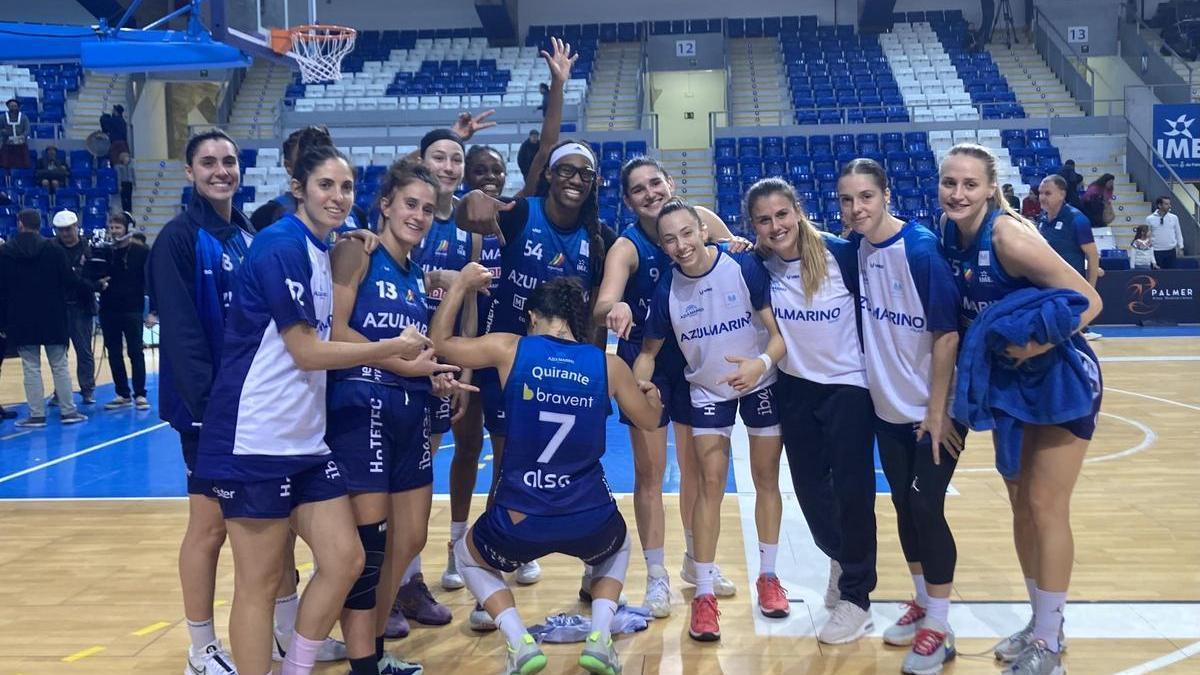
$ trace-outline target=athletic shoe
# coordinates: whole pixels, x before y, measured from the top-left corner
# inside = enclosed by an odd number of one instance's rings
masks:
[[[76,411],[71,413],[60,416],[60,422],[65,425],[81,423],[87,421],[88,417]]]
[[[935,675],[942,672],[943,664],[951,660],[956,656],[954,635],[948,626],[944,626],[935,618],[926,616],[914,639],[910,652],[906,655],[902,667],[902,673],[909,675]]]
[[[149,410],[151,406],[145,396],[137,396],[134,400],[135,407],[139,410]]]
[[[29,416],[14,423],[15,427],[26,428],[41,428],[46,427],[47,424],[45,416]]]
[[[237,675],[237,671],[231,656],[218,639],[207,645],[198,651],[189,646],[188,651],[188,663],[183,675]]]
[[[505,671],[506,675],[532,675],[541,671],[546,667],[547,663],[546,657],[531,635],[527,633],[522,636],[521,644],[517,650],[506,644],[507,656]]]
[[[646,583],[646,593],[644,604],[654,618],[665,618],[671,615],[671,599],[669,577],[666,569],[658,565],[651,565]]]
[[[736,587],[734,583],[722,575],[719,566],[715,568],[714,587],[714,594],[718,597],[729,597],[735,595],[736,591]],[[680,574],[682,581],[694,585],[696,584],[695,561],[691,556],[685,553],[684,562]]]
[[[86,394],[81,394],[81,405],[94,405],[96,401],[93,393],[88,393]]]
[[[378,662],[378,669],[379,675],[421,675],[424,669],[421,665],[404,661],[385,651],[383,656]]]
[[[719,612],[716,596],[709,594],[694,597],[691,606],[691,613],[689,629],[689,635],[695,640],[705,642],[717,641],[720,639]]]
[[[582,602],[589,604],[594,600],[591,591],[592,579],[585,570],[581,578],[581,583],[578,596]],[[629,603],[626,595],[623,591],[619,594],[618,603],[618,607],[624,607]]]
[[[437,602],[424,582],[422,575],[418,574],[413,576],[409,582],[400,587],[397,597],[397,603],[406,617],[419,623],[427,625],[438,626],[449,624],[452,619],[451,609]]]
[[[1087,330],[1082,333],[1082,335],[1086,341],[1094,341],[1100,339],[1103,335],[1093,331]]]
[[[826,644],[843,644],[855,641],[873,629],[873,623],[870,612],[861,608],[850,601],[840,600],[830,613],[830,617],[817,635],[819,641]]]
[[[781,585],[779,578],[775,575],[760,574],[756,581],[756,588],[758,596],[758,606],[762,615],[771,618],[785,618],[790,614],[790,608],[786,591]]]
[[[15,411],[7,410],[0,407],[0,420],[7,420],[14,419],[18,416]]]
[[[446,567],[441,578],[441,585],[444,590],[457,590],[465,587],[465,583],[457,568],[456,559],[454,551],[455,542],[452,541],[448,543],[448,554]]]
[[[1002,671],[1002,675],[1062,675],[1067,672],[1061,661],[1061,652],[1057,653],[1049,650],[1044,641],[1039,639],[1031,642],[1009,666]]]
[[[347,652],[344,642],[328,636],[318,651],[316,658],[316,662],[335,662],[347,659]],[[291,636],[281,631],[274,630],[273,651],[272,657],[275,662],[282,662],[290,645]]]
[[[104,405],[105,410],[116,410],[128,406],[133,402],[128,398],[119,396]]]
[[[399,593],[389,612],[389,615],[385,625],[384,637],[387,639],[398,639],[407,637],[410,632],[410,625],[401,608]]]
[[[908,646],[912,644],[926,614],[926,610],[919,605],[914,600],[906,603],[907,608],[904,614],[891,626],[883,631],[883,641],[887,644],[895,646]]]
[[[471,630],[479,632],[488,632],[497,630],[497,626],[492,618],[488,613],[479,603],[476,603],[469,615],[469,626]]]
[[[538,561],[532,561],[520,566],[516,571],[515,576],[516,582],[521,585],[529,585],[537,583],[541,578],[541,569]]]
[[[1005,663],[1014,662],[1033,640],[1034,622],[1032,616],[1026,626],[1021,630],[1000,641],[994,648],[995,659]],[[1059,638],[1059,653],[1065,652],[1067,648],[1066,638],[1060,625]]]
[[[578,663],[582,668],[590,673],[601,675],[618,675],[622,670],[617,653],[613,644],[611,637],[601,640],[599,631],[593,631],[587,637],[584,648],[579,658]]]
[[[824,599],[825,608],[832,610],[838,603],[841,599],[841,595],[839,587],[840,577],[842,573],[842,568],[836,560],[830,559],[830,572]]]

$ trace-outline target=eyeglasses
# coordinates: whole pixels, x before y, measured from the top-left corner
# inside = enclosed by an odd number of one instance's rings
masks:
[[[577,175],[583,183],[588,184],[592,183],[595,179],[597,175],[596,171],[587,167],[577,167],[573,165],[565,163],[560,163],[553,167],[552,171],[556,176],[562,180],[569,180]]]

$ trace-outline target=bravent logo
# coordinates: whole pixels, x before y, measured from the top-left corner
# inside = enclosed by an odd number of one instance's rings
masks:
[[[1164,162],[1182,178],[1186,180],[1200,180],[1200,127],[1192,128],[1200,115],[1200,105],[1192,104],[1155,105],[1153,141],[1156,152],[1156,168],[1165,172]]]

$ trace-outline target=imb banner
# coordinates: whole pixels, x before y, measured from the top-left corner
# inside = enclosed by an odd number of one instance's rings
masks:
[[[1157,153],[1181,179],[1188,181],[1200,181],[1200,104],[1160,104],[1154,106],[1153,144]],[[1165,176],[1166,170],[1162,161],[1157,156],[1155,160],[1156,169]]]

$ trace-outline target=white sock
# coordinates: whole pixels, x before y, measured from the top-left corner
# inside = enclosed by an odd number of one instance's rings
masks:
[[[189,620],[186,622],[193,651],[198,653],[204,647],[210,644],[216,640],[215,630],[213,618],[202,622],[194,622]]]
[[[613,601],[602,598],[594,598],[592,604],[592,630],[597,631],[601,633],[601,643],[611,637],[611,623],[617,609],[617,605]]]
[[[1046,591],[1039,588],[1036,591],[1036,604],[1033,638],[1043,640],[1049,650],[1056,652],[1060,650],[1059,638],[1065,607],[1067,593]]]
[[[1026,586],[1032,612],[1036,612],[1037,601],[1037,584],[1036,579],[1026,577],[1024,580]]]
[[[274,623],[276,631],[289,636],[294,631],[299,604],[299,598],[297,592],[288,596],[276,599],[274,614]]]
[[[715,563],[711,562],[705,563],[695,562],[696,574],[696,596],[709,595],[714,595]]]
[[[646,563],[648,569],[656,565],[661,567],[665,565],[665,557],[664,548],[661,547],[657,548],[644,550],[644,555]]]
[[[495,622],[499,629],[505,636],[508,643],[511,647],[516,648],[521,644],[522,638],[527,632],[526,628],[516,608],[511,606],[495,617]]]
[[[760,541],[758,545],[760,556],[760,575],[775,576],[775,567],[778,549],[778,544],[769,544]]]
[[[694,541],[692,530],[685,530],[684,532],[685,538],[685,552],[687,556],[694,559],[693,551]]]
[[[464,536],[468,528],[468,525],[466,521],[452,521],[450,528],[450,538],[452,542],[456,542]]]
[[[948,616],[950,605],[950,598],[942,598],[928,597],[928,605],[926,609],[926,617],[935,619],[943,626],[949,626],[948,620]]]
[[[915,600],[917,604],[923,608],[928,608],[930,599],[923,574],[912,574],[912,578],[914,585],[916,596]]]
[[[418,574],[421,574],[421,559],[419,553],[410,563],[406,569],[402,578],[402,585],[407,584],[411,581],[412,577]]]

